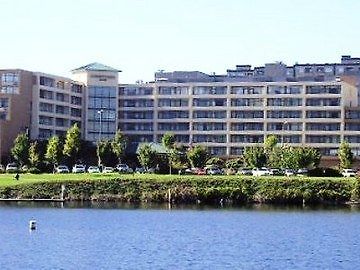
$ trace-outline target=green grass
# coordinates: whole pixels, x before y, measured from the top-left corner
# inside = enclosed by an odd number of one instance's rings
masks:
[[[168,181],[177,179],[181,180],[188,179],[189,181],[199,179],[204,179],[204,180],[217,178],[216,179],[230,180],[239,179],[275,179],[290,179],[285,176],[277,176],[257,177],[237,175],[226,176],[226,175],[215,176],[181,175],[168,175],[146,174],[135,174],[134,176],[131,174],[122,174],[116,173],[100,174],[75,174],[72,173],[68,174],[20,174],[20,178],[18,182],[14,179],[15,174],[0,174],[0,187],[19,185],[35,183],[52,182],[71,181],[94,180],[102,180],[118,178],[135,178],[141,180],[152,179],[156,181],[159,180],[168,180]],[[311,180],[322,180],[326,179],[333,180],[342,180],[347,179],[342,177],[310,177],[292,176],[291,179],[296,179]]]

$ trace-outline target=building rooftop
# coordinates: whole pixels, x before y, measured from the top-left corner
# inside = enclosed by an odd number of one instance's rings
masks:
[[[111,67],[97,62],[94,62],[89,64],[88,65],[82,66],[78,68],[72,70],[72,72],[87,71],[105,71],[116,72],[120,72],[122,71]]]

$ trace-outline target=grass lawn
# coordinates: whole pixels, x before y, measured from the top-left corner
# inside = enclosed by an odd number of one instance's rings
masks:
[[[71,173],[69,174],[20,174],[20,178],[18,182],[14,178],[15,174],[0,174],[0,187],[17,185],[40,182],[62,181],[69,180],[73,181],[90,180],[100,180],[118,178],[128,178],[145,179],[164,180],[183,179],[197,179],[214,178],[227,180],[243,178],[253,178],[253,176],[249,176],[233,175],[229,176],[223,175],[217,176],[213,176],[181,175],[182,176],[174,175],[168,175],[146,174],[135,174],[134,176],[131,174],[122,174],[116,173],[100,174],[87,174],[89,173],[81,174],[75,174]],[[266,176],[268,177],[261,177],[265,179],[272,178],[284,179],[288,178],[289,180],[298,179],[305,179],[310,180],[323,179],[326,177],[309,177],[293,176],[289,178],[285,176]],[[339,177],[329,177],[326,179],[333,180],[344,180],[347,178]]]

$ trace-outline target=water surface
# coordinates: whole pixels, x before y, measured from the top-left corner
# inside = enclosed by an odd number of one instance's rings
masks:
[[[60,204],[18,203],[0,205],[0,269],[360,269],[360,212],[357,208],[343,207],[321,209],[305,208],[257,206],[232,208],[222,208],[187,206],[168,209],[166,205],[146,207],[120,204],[67,204],[62,209]],[[28,231],[28,221],[34,217],[38,223],[38,229],[32,232]]]

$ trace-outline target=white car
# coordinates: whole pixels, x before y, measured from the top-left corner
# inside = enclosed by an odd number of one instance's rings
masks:
[[[64,165],[60,165],[55,169],[56,173],[68,173],[70,172],[67,166]]]
[[[132,170],[127,164],[119,164],[116,166],[116,170],[121,173],[131,173],[133,172],[133,168]]]
[[[89,172],[87,173],[100,173],[100,170],[98,166],[89,166],[87,171]]]
[[[355,177],[356,175],[356,171],[352,169],[343,169],[341,174],[345,177]]]
[[[241,168],[243,169],[239,169],[237,173],[237,174],[244,175],[252,175],[252,170],[249,168]]]
[[[83,165],[78,164],[74,165],[72,169],[72,173],[85,173],[86,171],[86,169],[84,165]]]
[[[291,169],[285,169],[284,173],[285,177],[286,175],[287,177],[296,175],[295,171]]]
[[[255,176],[266,176],[273,175],[272,170],[271,172],[268,168],[262,167],[264,168],[256,168],[252,170],[252,175]]]
[[[6,167],[6,171],[7,173],[11,173],[18,172],[19,168],[18,167],[15,163],[9,163]]]
[[[104,167],[104,170],[103,168],[102,173],[110,173],[114,172],[114,168],[112,167]]]

